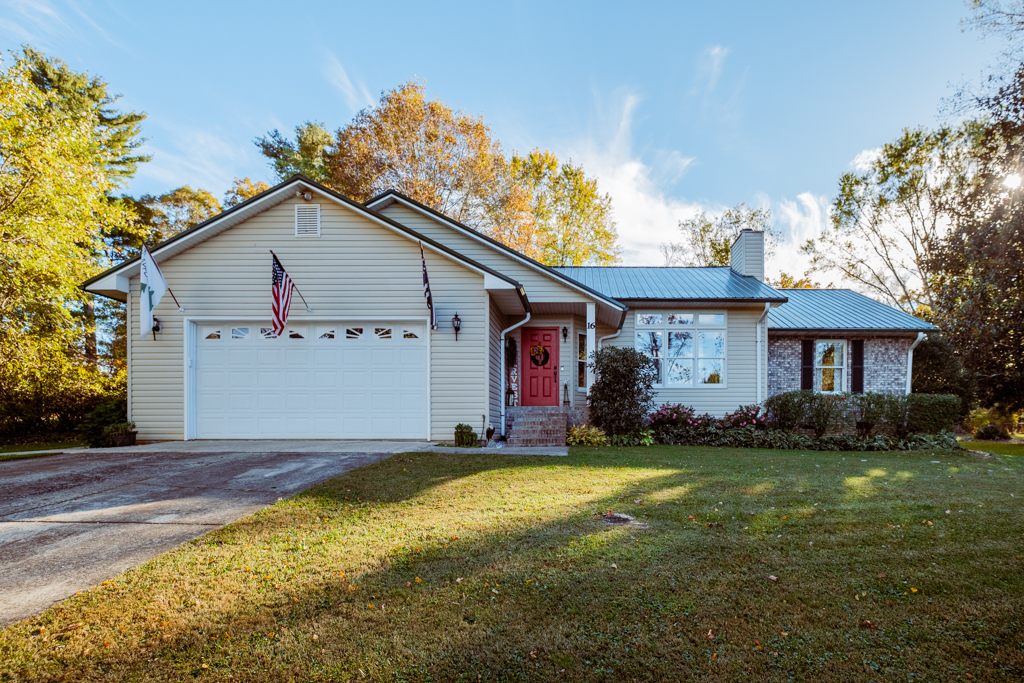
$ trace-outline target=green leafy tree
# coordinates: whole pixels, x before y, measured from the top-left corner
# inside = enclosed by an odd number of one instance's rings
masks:
[[[51,96],[51,105],[91,122],[92,141],[102,159],[102,167],[112,188],[123,184],[134,175],[139,163],[147,161],[151,158],[138,152],[143,142],[140,126],[145,117],[145,113],[120,111],[115,105],[120,96],[110,94],[107,83],[98,77],[73,71],[61,60],[49,57],[30,47],[24,47],[21,58],[29,70],[31,81],[36,88]],[[97,322],[102,325],[104,315],[97,320],[94,297],[84,294],[77,316],[81,323],[87,357],[93,361],[97,360]],[[99,256],[110,254],[109,246],[136,232],[138,228],[133,221],[100,226],[101,231],[108,240],[108,247]],[[108,194],[108,202],[118,201]]]
[[[103,145],[110,131],[97,126],[95,112],[87,107],[71,106],[59,91],[38,88],[32,62],[16,55],[0,74],[0,265],[4,274],[0,281],[0,421],[4,430],[32,431],[54,419],[65,426],[78,418],[74,411],[109,388],[109,378],[98,374],[89,361],[82,333],[81,311],[84,298],[77,285],[94,271],[97,257],[103,250],[102,227],[130,225],[131,215],[110,197],[125,175],[111,172],[111,151]]]
[[[295,128],[295,141],[289,140],[276,129],[256,140],[256,144],[262,153],[270,162],[279,179],[283,180],[295,174],[300,174],[332,187],[331,171],[328,165],[328,155],[334,150],[334,138],[328,129],[318,122],[309,121]]]
[[[951,204],[971,180],[971,148],[979,133],[978,123],[968,123],[956,128],[943,127],[937,130],[908,129],[896,140],[883,146],[876,157],[865,168],[842,175],[832,208],[831,221],[817,238],[807,242],[803,249],[812,259],[812,272],[833,272],[872,297],[911,313],[934,306],[932,260],[935,250],[950,230],[955,218]]]
[[[703,211],[693,218],[680,221],[678,226],[683,238],[681,242],[669,242],[659,246],[666,266],[681,266],[698,267],[729,266],[731,245],[742,230],[747,229],[764,232],[766,260],[775,252],[780,236],[773,224],[770,208],[747,208],[743,202],[718,216],[710,216]]]
[[[914,349],[912,371],[912,389],[913,393],[934,394],[955,394],[961,399],[960,419],[964,419],[977,403],[977,379],[974,373],[964,367],[955,349],[941,334],[931,334]]]

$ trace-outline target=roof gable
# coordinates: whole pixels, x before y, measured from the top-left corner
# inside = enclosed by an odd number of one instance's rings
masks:
[[[302,175],[295,175],[287,180],[203,222],[168,239],[152,248],[151,252],[157,262],[162,262],[241,223],[246,220],[283,202],[299,192],[310,190],[369,219],[382,227],[398,233],[411,240],[421,242],[424,246],[488,278],[500,280],[508,287],[517,291],[525,309],[529,310],[530,306],[521,284],[512,278],[462,255],[446,246],[337,193]],[[124,301],[128,290],[128,278],[138,275],[140,258],[136,256],[85,281],[80,288],[93,293]]]

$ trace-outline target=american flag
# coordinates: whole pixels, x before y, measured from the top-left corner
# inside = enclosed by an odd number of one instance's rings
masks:
[[[293,282],[279,261],[276,255],[272,254],[272,312],[274,333],[278,336],[283,336],[289,312],[293,286]]]
[[[423,281],[424,293],[427,307],[430,313],[430,325],[432,330],[437,330],[437,325],[436,316],[433,305],[424,253],[422,243],[420,241],[421,258],[423,274]]]

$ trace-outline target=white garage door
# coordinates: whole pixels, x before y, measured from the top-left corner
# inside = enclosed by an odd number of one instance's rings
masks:
[[[215,439],[300,438],[323,439],[421,439],[427,436],[428,349],[425,325],[382,322],[292,325],[278,338],[268,324],[244,323],[202,324],[197,326],[195,364],[195,438]]]

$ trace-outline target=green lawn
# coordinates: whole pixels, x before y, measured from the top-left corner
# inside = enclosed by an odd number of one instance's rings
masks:
[[[76,441],[68,441],[64,442],[52,442],[10,445],[0,446],[0,461],[12,460],[28,458],[41,456],[34,454],[8,455],[3,455],[15,452],[28,451],[40,451],[72,448],[85,446],[84,442]]]
[[[966,449],[985,451],[996,454],[1011,456],[1024,456],[1024,443],[1019,442],[1013,443],[1009,442],[989,441],[964,441],[962,445]]]
[[[1021,458],[953,453],[823,453],[657,447],[632,449],[574,449],[568,458],[481,453],[400,455],[315,487],[56,606],[35,619],[0,630],[0,680],[513,681],[815,680],[819,682],[882,681],[1020,680],[1024,675],[1024,493]],[[608,511],[633,515],[638,526],[608,525],[601,516]]]

